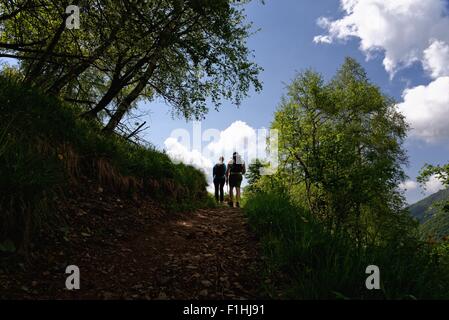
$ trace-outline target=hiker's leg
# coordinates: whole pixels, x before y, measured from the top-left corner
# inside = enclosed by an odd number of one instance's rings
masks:
[[[236,176],[234,175],[230,175],[229,179],[230,193],[230,198],[229,205],[232,207],[234,207],[234,202],[233,204],[234,196],[234,189],[236,186],[236,179],[235,181]]]
[[[224,200],[224,189],[225,179],[222,179],[220,183],[220,202],[222,203]]]
[[[236,202],[239,203],[240,201],[240,187],[236,187]]]
[[[215,194],[215,199],[218,203],[219,199],[219,180],[218,182],[215,178],[214,180]]]
[[[230,200],[229,205],[234,208],[234,190],[235,186],[232,186],[231,189],[230,193],[229,191]]]
[[[236,178],[236,206],[239,207],[240,207],[240,189],[242,180],[242,176],[240,175],[239,174]]]

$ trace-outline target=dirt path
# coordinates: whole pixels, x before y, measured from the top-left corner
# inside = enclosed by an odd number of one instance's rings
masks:
[[[55,247],[42,255],[33,266],[32,270],[12,272],[0,271],[0,279],[4,283],[0,297],[9,298],[108,299],[250,299],[261,298],[259,291],[261,280],[259,276],[260,259],[258,243],[250,231],[242,211],[238,209],[224,208],[198,210],[193,213],[178,214],[167,218],[148,217],[144,214],[136,215],[134,210],[124,210],[129,214],[117,214],[112,207],[109,211],[104,208],[96,213],[95,223],[85,230],[76,230],[72,236],[68,233],[70,246]],[[64,267],[70,264],[75,264],[80,268],[81,280],[81,289],[73,291],[64,290],[66,276]],[[77,217],[81,220],[89,218],[92,223],[92,211],[87,206]],[[73,230],[80,225],[86,225],[81,221],[74,221],[71,226]],[[131,236],[127,232],[131,227],[134,231]]]

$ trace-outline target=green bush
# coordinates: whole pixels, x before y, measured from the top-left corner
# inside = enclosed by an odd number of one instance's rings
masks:
[[[267,276],[277,278],[277,284],[286,298],[305,299],[337,299],[341,298],[360,299],[372,299],[449,298],[449,284],[448,251],[441,246],[435,247],[405,236],[406,241],[391,241],[381,245],[356,245],[352,238],[343,231],[336,233],[328,230],[305,209],[291,201],[285,193],[269,192],[269,193],[250,194],[245,205],[245,210],[251,226],[261,239],[267,260],[266,268]],[[366,290],[365,281],[368,276],[365,272],[367,265],[376,265],[380,268],[381,278],[381,290]]]

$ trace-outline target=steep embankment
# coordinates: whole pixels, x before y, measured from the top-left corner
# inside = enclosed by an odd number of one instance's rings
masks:
[[[190,208],[207,203],[206,180],[203,173],[190,166],[172,163],[168,156],[152,148],[134,144],[116,135],[106,135],[101,133],[101,128],[98,122],[81,120],[79,116],[83,111],[44,95],[32,89],[0,76],[0,253],[4,247],[11,253],[20,252],[23,256],[32,251],[32,246],[39,246],[33,239],[43,234],[59,232],[64,225],[64,214],[59,212],[58,202],[68,201],[76,195],[87,189],[102,190],[119,198],[132,198],[142,201],[151,199],[167,208],[177,210]]]

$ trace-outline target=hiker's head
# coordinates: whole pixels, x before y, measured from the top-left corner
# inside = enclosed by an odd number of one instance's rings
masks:
[[[224,162],[224,158],[222,155],[219,159],[219,162],[222,163]]]
[[[241,158],[241,156],[236,152],[234,152],[233,155],[233,159],[234,163],[240,164],[242,163]]]

